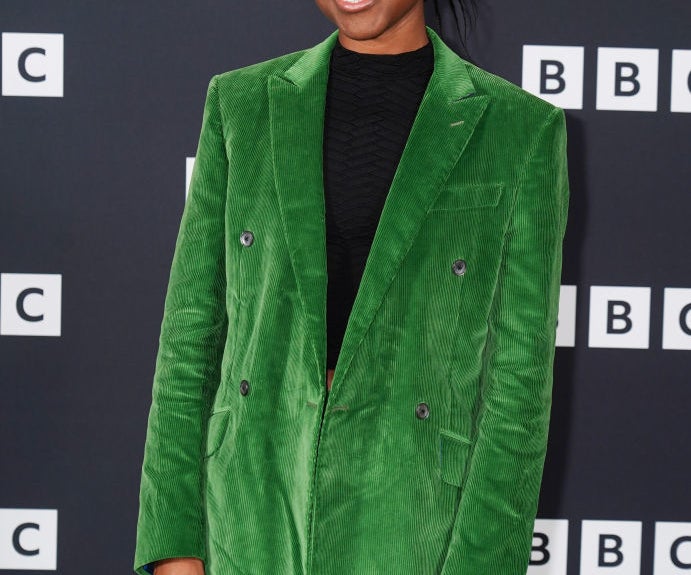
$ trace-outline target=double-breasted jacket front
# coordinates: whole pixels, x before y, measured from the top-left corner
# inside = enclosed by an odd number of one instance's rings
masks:
[[[146,564],[165,557],[203,558],[207,575],[518,575],[526,572],[547,444],[562,248],[569,194],[564,111],[461,58],[428,27],[434,50],[434,69],[387,196],[348,323],[330,392],[326,393],[326,267],[322,153],[324,109],[329,57],[337,31],[314,47],[214,76],[209,85],[195,165],[174,251],[161,328],[143,462],[134,569],[142,575]]]

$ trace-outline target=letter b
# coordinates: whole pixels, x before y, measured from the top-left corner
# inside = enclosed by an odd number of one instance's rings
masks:
[[[621,565],[624,558],[621,549],[623,542],[620,536],[613,534],[599,534],[598,559],[598,567],[611,567]]]
[[[534,525],[532,546],[527,575],[567,575],[568,535],[568,529],[569,521],[564,519],[536,519]]]
[[[598,348],[632,348],[645,349],[649,347],[650,303],[651,289],[647,287],[591,286],[590,293],[589,338],[589,347]]]
[[[641,521],[623,521],[583,520],[581,534],[581,562],[580,571],[581,575],[640,575],[642,525]]]
[[[657,99],[658,85],[659,50],[655,49],[611,48],[601,48],[598,51],[596,109],[602,110],[657,111],[658,103]]]
[[[522,88],[555,105],[565,109],[583,109],[584,47],[578,46],[523,45],[523,54]]]

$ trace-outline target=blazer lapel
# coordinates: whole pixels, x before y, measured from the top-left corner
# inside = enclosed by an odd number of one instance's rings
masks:
[[[490,99],[488,95],[477,95],[463,60],[450,49],[429,26],[427,31],[434,48],[434,69],[418,111],[384,205],[349,319],[339,355],[330,396],[334,395],[369,327],[384,296],[427,213],[469,140]],[[326,289],[327,283],[323,175],[323,125],[329,58],[338,34],[337,30],[321,43],[306,51],[282,76],[276,75],[269,78],[271,127],[276,186],[291,258],[319,374],[314,380],[325,386],[326,332]]]
[[[323,168],[323,128],[330,55],[339,31],[334,31],[324,41],[307,50],[286,72],[268,77],[271,141],[276,189],[289,252],[305,317],[307,330],[315,360],[313,367],[317,372],[312,380],[325,387],[326,365],[326,301],[327,273]]]

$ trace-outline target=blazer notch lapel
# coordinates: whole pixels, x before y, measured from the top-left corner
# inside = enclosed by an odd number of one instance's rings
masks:
[[[269,105],[271,141],[275,186],[283,229],[305,319],[307,335],[313,352],[317,373],[312,382],[324,384],[326,357],[326,246],[323,187],[323,125],[329,55],[336,39],[336,31],[319,44],[307,50],[286,70],[269,76],[267,82]]]

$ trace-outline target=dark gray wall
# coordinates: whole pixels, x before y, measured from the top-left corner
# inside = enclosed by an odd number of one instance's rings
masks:
[[[333,29],[311,2],[197,0],[193,2],[99,2],[4,0],[0,5],[0,33],[64,34],[64,92],[62,97],[0,96],[0,274],[0,394],[0,572],[15,573],[1,563],[20,510],[57,510],[57,572],[66,574],[131,572],[140,469],[164,296],[177,230],[185,199],[185,158],[195,153],[206,87],[211,75],[315,44]],[[575,345],[557,348],[551,434],[538,518],[569,520],[568,573],[580,573],[582,520],[642,521],[641,574],[652,574],[657,521],[685,522],[680,531],[691,537],[691,427],[689,423],[691,336],[677,328],[673,345],[687,349],[662,348],[665,288],[684,288],[676,295],[691,304],[691,265],[687,236],[691,208],[690,115],[670,110],[672,50],[691,50],[689,0],[594,2],[492,0],[483,4],[470,52],[477,64],[521,86],[524,45],[584,47],[583,108],[567,110],[572,198],[562,284],[576,286]],[[598,50],[602,47],[659,49],[658,111],[596,110]],[[591,286],[650,287],[649,345],[633,349],[618,345],[615,333],[610,348],[596,347],[588,328],[604,318],[591,317]],[[25,299],[59,327],[59,336],[41,332],[41,321],[29,322],[34,335],[15,335],[16,286],[44,285],[54,304]],[[38,76],[41,55],[27,59],[27,69]],[[619,567],[604,568],[606,573],[639,573]],[[679,557],[691,564],[691,543]],[[554,566],[533,573],[563,574]],[[616,301],[629,295],[605,290]],[[33,546],[32,533],[26,532],[24,545]],[[656,569],[660,575],[689,572]],[[61,293],[56,292],[54,275],[59,274]],[[11,53],[3,41],[3,57]]]

